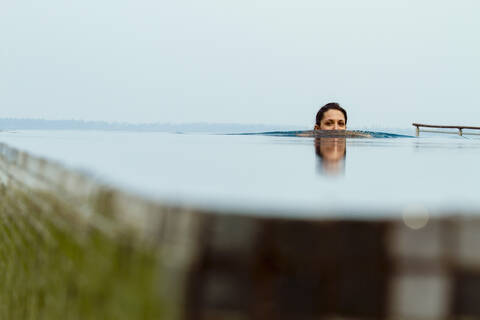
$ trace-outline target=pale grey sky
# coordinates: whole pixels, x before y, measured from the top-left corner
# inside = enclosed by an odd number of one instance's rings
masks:
[[[245,0],[236,2],[221,0],[178,0],[174,1],[140,0],[69,1],[65,0],[7,0],[0,3],[0,117],[38,117],[50,119],[73,119],[142,122],[238,122],[311,126],[318,107],[330,101],[337,101],[347,108],[351,127],[384,126],[408,127],[413,120],[434,123],[463,123],[480,125],[480,42],[478,38],[480,27],[480,0],[400,0],[396,1],[378,0]]]

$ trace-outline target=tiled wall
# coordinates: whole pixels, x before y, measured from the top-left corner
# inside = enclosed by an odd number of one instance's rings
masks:
[[[250,219],[213,216],[204,225],[204,232],[200,240],[203,245],[202,253],[191,273],[188,319],[415,319],[435,320],[440,319],[480,319],[480,224],[478,219],[460,217],[432,219],[423,227],[415,230],[406,225],[403,220],[366,221],[294,221],[270,219]]]

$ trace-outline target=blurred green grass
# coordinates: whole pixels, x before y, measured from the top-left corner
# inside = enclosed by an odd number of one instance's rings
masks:
[[[73,217],[79,216],[74,207],[58,202],[52,194],[26,189],[12,189],[2,184],[0,191],[0,319],[44,320],[89,319],[169,319],[167,303],[163,302],[159,293],[160,284],[158,255],[152,247],[144,246],[136,240],[133,232],[106,233],[94,225]]]

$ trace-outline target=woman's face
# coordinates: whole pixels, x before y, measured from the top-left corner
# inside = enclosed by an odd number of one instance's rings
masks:
[[[330,109],[324,113],[320,125],[315,125],[315,129],[318,130],[346,130],[346,126],[344,114],[340,111],[335,109]]]

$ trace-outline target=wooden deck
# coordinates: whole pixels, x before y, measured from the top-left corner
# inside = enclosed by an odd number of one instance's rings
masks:
[[[474,126],[462,126],[442,125],[434,125],[426,124],[412,123],[412,125],[416,127],[416,135],[419,136],[421,131],[422,132],[434,132],[449,133],[451,134],[453,132],[438,131],[424,130],[420,130],[420,128],[428,128],[447,129],[457,129],[458,131],[458,135],[462,136],[466,133],[463,132],[464,129],[471,130],[480,130],[480,127]],[[470,134],[480,134],[480,133],[467,133]]]

